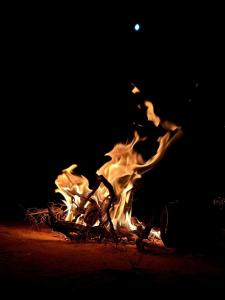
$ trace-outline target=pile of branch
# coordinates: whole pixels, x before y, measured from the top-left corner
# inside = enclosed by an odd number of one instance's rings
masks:
[[[86,197],[77,193],[74,190],[72,195],[71,192],[67,191],[72,196],[77,195],[82,198],[83,207],[79,207],[78,213],[73,221],[65,221],[66,214],[64,209],[66,208],[64,204],[59,204],[49,203],[48,207],[44,209],[39,209],[31,208],[26,210],[26,219],[28,219],[30,223],[37,226],[41,224],[46,224],[52,228],[55,231],[63,233],[66,237],[72,240],[95,240],[100,241],[107,240],[116,242],[123,241],[135,241],[140,232],[131,232],[124,228],[119,231],[115,231],[110,215],[110,211],[117,199],[112,186],[105,177],[101,175],[97,175],[96,184],[93,190]],[[104,184],[109,193],[100,206],[97,202],[93,197],[93,196],[101,184]],[[81,225],[76,222],[79,217],[81,217],[86,225]],[[97,223],[97,226],[92,226]]]

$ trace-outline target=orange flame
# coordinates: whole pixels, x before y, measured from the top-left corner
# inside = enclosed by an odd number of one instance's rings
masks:
[[[113,187],[117,200],[113,207],[110,210],[110,215],[114,228],[126,227],[130,230],[135,230],[137,226],[132,223],[132,200],[134,183],[146,172],[155,166],[163,157],[170,145],[182,135],[182,128],[173,123],[168,121],[162,121],[154,112],[153,104],[149,101],[145,101],[145,105],[147,108],[147,114],[148,120],[153,122],[155,126],[161,126],[168,130],[164,136],[158,138],[159,147],[154,155],[146,161],[144,161],[141,155],[134,150],[134,146],[141,140],[137,132],[135,132],[133,140],[129,143],[117,143],[112,150],[105,155],[111,157],[111,160],[105,163],[97,172],[98,175],[103,175]],[[56,191],[62,194],[65,199],[64,202],[67,207],[67,212],[66,221],[73,221],[86,205],[85,198],[91,191],[89,187],[88,179],[83,176],[72,174],[73,171],[78,165],[73,165],[64,170],[62,174],[58,176],[55,182],[58,188]],[[102,182],[92,197],[100,207],[103,205],[105,199],[110,196],[108,190]],[[78,223],[86,224],[80,217],[75,220]]]

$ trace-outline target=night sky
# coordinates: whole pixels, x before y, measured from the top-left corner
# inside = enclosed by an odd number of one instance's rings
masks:
[[[94,182],[95,171],[106,161],[104,154],[112,148],[115,143],[125,141],[131,137],[134,129],[132,123],[136,117],[135,102],[130,93],[130,82],[139,84],[147,98],[153,100],[161,116],[171,119],[183,126],[185,133],[184,139],[173,145],[164,159],[152,173],[143,178],[143,191],[156,202],[159,198],[178,199],[188,197],[193,199],[210,197],[224,192],[224,148],[225,124],[223,104],[224,98],[224,67],[223,48],[221,39],[222,19],[216,15],[213,23],[203,9],[198,11],[194,8],[167,15],[159,10],[128,7],[127,13],[110,14],[110,9],[106,9],[104,13],[88,13],[84,8],[73,13],[54,7],[39,14],[33,13],[21,20],[12,37],[13,43],[10,54],[16,69],[15,76],[17,80],[19,100],[14,107],[16,113],[14,133],[21,138],[16,144],[16,160],[19,164],[15,171],[19,178],[23,173],[23,184],[18,187],[16,198],[9,204],[3,204],[7,207],[20,203],[25,207],[46,205],[48,201],[54,201],[54,181],[61,170],[75,163],[79,165],[80,172]],[[145,203],[141,194],[140,206],[135,209],[140,212]],[[139,21],[140,31],[135,33],[134,26]],[[152,183],[152,190],[145,188]],[[141,150],[146,153],[147,147]]]

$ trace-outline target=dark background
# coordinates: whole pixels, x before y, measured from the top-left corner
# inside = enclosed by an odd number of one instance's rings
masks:
[[[213,10],[205,6],[199,7],[189,6],[164,9],[151,6],[147,8],[140,5],[129,6],[124,10],[113,7],[95,7],[79,8],[51,7],[32,9],[27,13],[20,14],[11,25],[8,48],[9,62],[8,71],[16,82],[10,88],[8,124],[14,123],[6,137],[10,142],[10,160],[13,166],[7,176],[13,196],[11,200],[4,201],[2,211],[13,212],[20,203],[23,207],[46,206],[48,201],[55,201],[54,181],[61,170],[75,163],[79,165],[79,171],[93,182],[96,170],[106,161],[104,154],[112,148],[115,143],[126,140],[131,137],[134,129],[132,123],[136,117],[135,100],[131,97],[129,83],[134,82],[140,84],[145,95],[154,101],[160,114],[165,118],[169,118],[182,125],[185,132],[184,139],[173,145],[162,162],[150,173],[143,177],[142,189],[135,204],[135,209],[140,215],[152,208],[150,203],[168,199],[190,199],[195,203],[224,193],[224,141],[225,125],[223,105],[224,97],[224,64],[222,40],[223,20],[220,15],[220,9]],[[133,26],[138,21],[141,26],[140,32],[135,32]]]

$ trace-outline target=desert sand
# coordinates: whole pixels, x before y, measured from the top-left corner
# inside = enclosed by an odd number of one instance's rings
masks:
[[[97,290],[100,297],[102,289],[129,291],[129,292],[138,291],[145,294],[155,292],[166,293],[177,291],[185,291],[189,292],[197,290],[201,292],[211,290],[219,293],[223,288],[225,275],[224,260],[216,259],[215,255],[210,256],[200,253],[180,253],[173,249],[165,248],[162,242],[156,240],[144,253],[138,251],[135,245],[107,243],[73,242],[66,239],[63,235],[53,231],[50,227],[32,228],[29,224],[12,222],[0,224],[0,271],[1,289],[9,295],[15,293],[25,297],[31,294],[43,296],[47,293],[54,296],[63,294],[72,295],[78,291]]]

